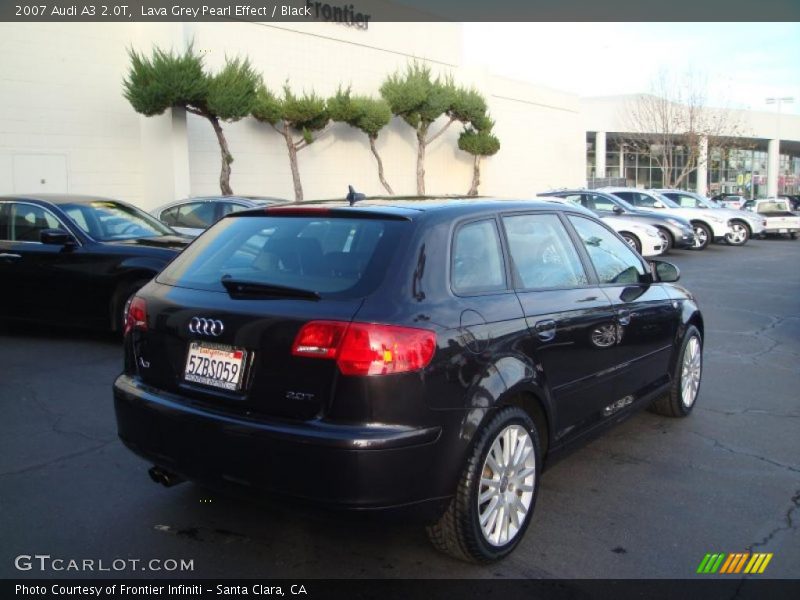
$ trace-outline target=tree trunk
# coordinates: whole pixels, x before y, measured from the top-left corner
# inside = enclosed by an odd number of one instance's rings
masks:
[[[221,170],[219,182],[222,195],[227,196],[233,195],[233,191],[230,185],[231,165],[233,158],[228,146],[223,130],[217,117],[208,116],[208,120],[212,123],[220,148],[221,154]]]
[[[474,158],[472,183],[467,195],[473,197],[478,195],[478,188],[480,184],[480,165],[481,155],[475,155]]]
[[[377,162],[378,168],[378,175],[381,182],[384,187],[389,195],[395,195],[392,189],[386,180],[384,176],[384,172],[383,165],[382,161],[377,151],[375,143],[376,138],[372,136],[368,136],[371,150]]]
[[[428,129],[427,125],[420,124],[417,130],[418,149],[416,175],[417,183],[417,195],[421,196],[425,196],[425,171],[424,167],[425,157],[425,153],[427,142],[426,138]]]
[[[295,198],[295,202],[298,203],[303,201],[303,191],[299,171],[297,157],[297,149],[294,142],[291,130],[288,124],[284,123],[282,135],[284,136],[286,142],[289,155],[291,171],[293,180]]]

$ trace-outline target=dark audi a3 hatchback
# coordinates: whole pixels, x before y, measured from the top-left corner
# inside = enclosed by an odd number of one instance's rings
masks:
[[[438,548],[460,558],[482,562],[499,559],[511,552],[530,523],[545,459],[643,407],[673,418],[689,415],[697,397],[702,367],[703,319],[691,294],[675,284],[678,269],[666,262],[647,263],[612,230],[579,208],[545,202],[435,199],[407,200],[374,199],[351,205],[336,202],[255,209],[226,216],[199,238],[133,297],[127,312],[124,373],[113,384],[119,436],[130,449],[151,463],[150,477],[168,486],[187,479],[213,487],[241,487],[354,509],[412,507],[427,516],[429,537]]]

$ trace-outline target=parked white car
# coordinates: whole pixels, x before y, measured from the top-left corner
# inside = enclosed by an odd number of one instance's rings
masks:
[[[719,214],[715,210],[707,209],[694,209],[682,208],[669,199],[652,190],[642,190],[634,188],[607,187],[602,190],[610,193],[627,201],[635,207],[682,217],[690,221],[695,232],[695,243],[692,249],[703,250],[713,241],[724,241],[728,235],[733,233],[728,218]]]
[[[728,218],[731,226],[731,233],[726,236],[726,242],[731,245],[738,246],[744,245],[751,237],[763,235],[766,224],[765,219],[756,213],[726,208],[712,200],[696,193],[682,190],[668,189],[654,190],[684,208],[701,209],[711,209],[717,211],[720,216]]]
[[[766,220],[765,234],[773,234],[780,235],[787,234],[793,239],[797,239],[797,235],[800,230],[800,217],[791,212],[788,200],[779,198],[768,198],[745,202],[745,209],[756,213]]]
[[[665,250],[663,242],[657,228],[643,223],[638,223],[631,219],[604,216],[600,218],[619,234],[628,244],[639,252],[644,257],[653,257],[662,254]]]
[[[605,216],[600,216],[601,220],[618,233],[627,243],[644,257],[653,257],[662,254],[666,249],[664,242],[657,228],[632,218]],[[553,196],[540,196],[536,199],[572,205],[586,211],[587,215],[598,216],[590,210],[577,203],[571,201],[567,199]]]

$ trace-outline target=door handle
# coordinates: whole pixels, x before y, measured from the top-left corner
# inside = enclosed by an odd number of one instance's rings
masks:
[[[21,255],[12,253],[0,253],[0,259],[7,260],[16,260],[21,259]]]
[[[556,332],[556,322],[553,320],[543,320],[535,323],[534,328],[537,337],[543,341],[550,341],[555,338]]]
[[[631,318],[631,314],[630,310],[626,309],[619,309],[617,312],[618,322],[622,325],[629,325]]]

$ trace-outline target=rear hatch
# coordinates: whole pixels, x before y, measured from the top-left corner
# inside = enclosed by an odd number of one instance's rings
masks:
[[[409,223],[405,218],[349,210],[325,211],[273,209],[224,218],[171,263],[141,294],[146,312],[147,329],[136,331],[132,337],[138,374],[145,383],[215,410],[246,415],[307,419],[323,415],[334,392],[338,373],[336,361],[292,354],[295,337],[306,322],[320,320],[351,322],[366,297],[378,288],[392,261],[401,254]]]

